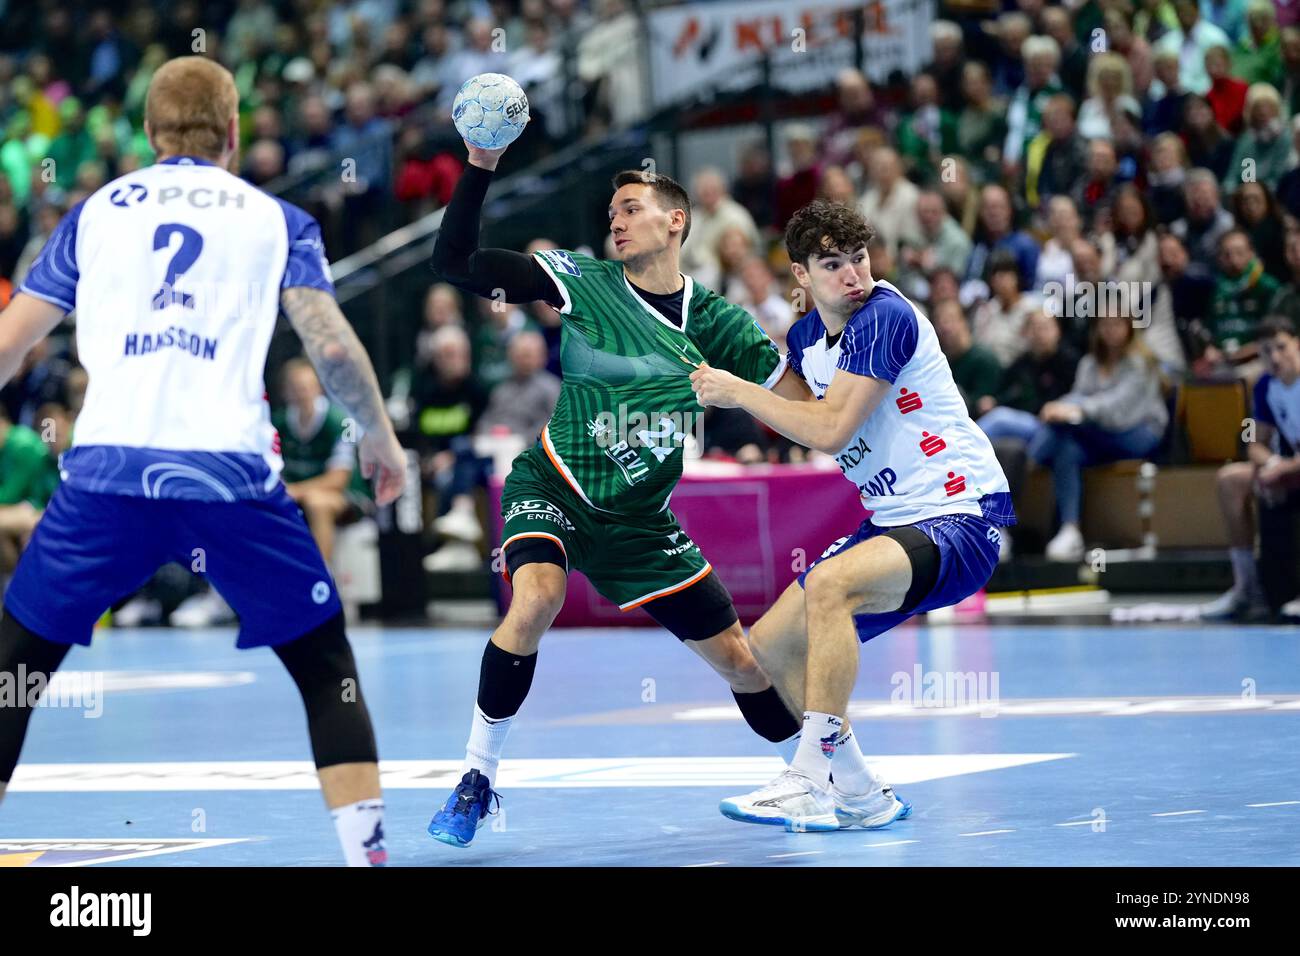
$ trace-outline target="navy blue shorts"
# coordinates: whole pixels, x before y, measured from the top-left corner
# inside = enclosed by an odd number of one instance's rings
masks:
[[[222,502],[146,498],[80,490],[63,485],[55,492],[21,558],[5,598],[5,608],[30,631],[54,642],[89,645],[94,625],[106,609],[141,588],[163,564],[174,561],[206,577],[240,617],[239,648],[280,644],[300,637],[342,611],[335,586],[301,512],[281,484],[267,498]]]
[[[855,615],[854,619],[860,642],[864,642],[896,626],[914,615],[956,604],[978,591],[986,585],[998,563],[1000,539],[1000,530],[982,516],[956,514],[923,520],[909,526],[923,532],[939,549],[939,567],[935,584],[912,610]],[[850,547],[893,530],[875,525],[867,518],[854,534],[838,539],[799,576],[799,584],[803,586],[807,574],[819,563]]]

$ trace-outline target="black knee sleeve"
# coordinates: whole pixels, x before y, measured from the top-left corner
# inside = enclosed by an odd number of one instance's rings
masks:
[[[937,583],[940,563],[939,549],[925,533],[914,527],[903,526],[886,531],[884,535],[894,539],[906,550],[912,569],[912,582],[899,610],[903,612],[911,612],[927,597]]]
[[[556,565],[567,573],[568,569],[567,557],[562,547],[550,538],[529,537],[518,539],[506,549],[505,556],[508,579],[513,579],[519,568],[528,563],[547,563]]]
[[[0,623],[0,682],[9,686],[0,688],[0,783],[9,783],[20,755],[31,713],[30,703],[35,703],[39,696],[29,701],[29,691],[34,690],[33,677],[42,674],[42,686],[47,686],[51,677],[70,649],[70,645],[49,641],[27,629],[6,610]]]
[[[283,663],[298,687],[305,705],[313,753],[318,768],[353,762],[376,762],[378,758],[372,724],[362,695],[355,662],[346,636],[342,612],[300,638],[275,647],[274,651]]]
[[[711,572],[691,587],[653,600],[643,605],[643,609],[658,623],[682,641],[709,639],[725,631],[739,620],[730,594],[715,572]]]
[[[784,741],[799,733],[802,727],[802,721],[794,716],[779,696],[774,686],[763,691],[754,693],[739,693],[733,690],[733,695],[746,722],[756,734],[773,743]]]
[[[477,703],[480,710],[490,719],[499,720],[512,717],[518,712],[531,687],[537,659],[537,653],[525,656],[517,655],[506,651],[489,641],[482,657]]]

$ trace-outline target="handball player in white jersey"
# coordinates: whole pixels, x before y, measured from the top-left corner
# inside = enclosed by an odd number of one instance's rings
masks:
[[[0,672],[51,675],[73,645],[89,645],[95,623],[105,610],[143,585],[160,565],[173,561],[201,570],[241,618],[237,647],[270,646],[283,661],[302,694],[319,779],[349,865],[381,865],[386,861],[376,747],[334,584],[300,512],[280,482],[278,444],[266,403],[263,369],[278,311],[283,307],[329,395],[357,422],[362,473],[375,478],[378,503],[392,502],[401,490],[406,460],[387,418],[370,360],[336,303],[318,224],[299,208],[268,195],[228,172],[238,152],[238,95],[231,73],[205,57],[183,57],[164,64],[153,76],[146,98],[145,128],[158,163],[110,182],[68,211],[0,318],[0,386],[13,377],[25,354],[75,308],[78,354],[90,378],[72,446],[61,460],[62,480],[15,571],[0,624]],[[15,769],[31,713],[31,701],[0,709],[0,799]]]
[[[928,319],[890,283],[872,278],[867,248],[873,231],[853,207],[817,200],[795,213],[784,236],[796,280],[811,296],[816,307],[787,333],[789,369],[803,377],[812,393],[807,401],[792,401],[754,387],[724,371],[704,366],[691,374],[700,404],[744,409],[788,438],[834,457],[870,515],[855,532],[834,542],[751,629],[749,639],[757,659],[803,724],[794,761],[770,786],[721,803],[723,815],[747,822],[783,825],[792,832],[886,826],[910,811],[867,766],[845,718],[858,670],[858,646],[916,614],[955,604],[984,587],[997,564],[1001,528],[1015,523],[1008,484],[986,436],[971,420]],[[795,504],[789,520],[799,521]]]

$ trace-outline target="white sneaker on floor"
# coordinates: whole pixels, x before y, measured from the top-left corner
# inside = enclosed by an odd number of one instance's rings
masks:
[[[1199,611],[1200,618],[1206,620],[1224,620],[1232,618],[1246,602],[1246,597],[1241,591],[1234,587],[1215,599],[1200,606]]]
[[[426,556],[422,562],[425,570],[432,573],[452,571],[464,571],[477,570],[483,566],[483,560],[477,547],[468,543],[457,541],[449,541],[438,550]]]
[[[1257,592],[1245,592],[1234,587],[1216,599],[1198,607],[1200,619],[1214,621],[1256,621],[1269,617],[1269,609],[1262,595]]]
[[[483,530],[476,516],[465,511],[453,509],[432,523],[433,529],[443,536],[453,540],[472,544],[476,544],[483,539]]]
[[[1280,609],[1280,613],[1283,617],[1296,618],[1300,618],[1300,598],[1297,598],[1285,604]]]
[[[1078,526],[1068,524],[1063,526],[1053,539],[1046,546],[1045,555],[1048,560],[1060,562],[1078,562],[1083,559],[1084,551],[1084,541]]]
[[[832,787],[836,816],[842,828],[876,829],[886,827],[903,816],[906,805],[898,799],[891,788],[887,787],[864,794],[845,794],[836,787]]]
[[[152,624],[160,622],[162,618],[162,605],[158,600],[138,595],[114,613],[112,618],[114,627],[134,628],[146,623]]]
[[[215,589],[210,588],[205,592],[191,596],[181,603],[169,617],[169,622],[173,627],[196,628],[214,626],[234,621],[235,615],[232,609]]]
[[[720,812],[730,819],[744,822],[783,826],[788,832],[816,832],[838,830],[842,826],[836,814],[837,808],[836,801],[829,790],[820,788],[809,778],[788,768],[769,784],[748,794],[725,799],[719,805]]]

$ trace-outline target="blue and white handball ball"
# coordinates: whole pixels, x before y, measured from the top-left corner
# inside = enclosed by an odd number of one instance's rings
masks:
[[[452,109],[452,120],[459,134],[472,145],[487,149],[499,149],[507,146],[519,136],[529,120],[529,105],[524,91],[510,76],[497,73],[484,73],[473,77],[462,85],[455,98]]]

